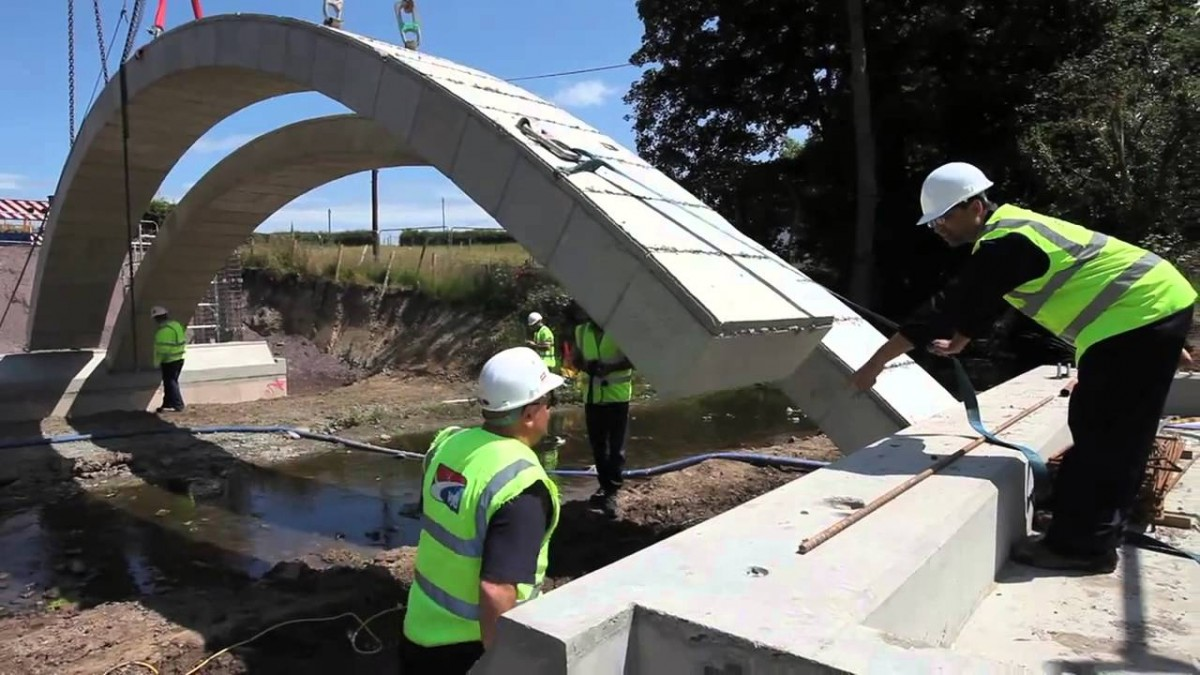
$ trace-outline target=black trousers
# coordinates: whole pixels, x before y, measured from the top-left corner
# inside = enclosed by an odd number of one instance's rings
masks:
[[[630,406],[628,402],[617,403],[585,404],[585,415],[589,442],[592,448],[600,486],[606,494],[615,494],[620,488],[623,482],[621,475],[625,462],[625,443],[627,438]]]
[[[162,406],[166,408],[184,408],[184,403],[179,385],[179,377],[184,364],[183,359],[168,363],[164,363],[160,365],[164,393]]]
[[[453,644],[435,647],[424,647],[411,642],[406,637],[402,636],[400,648],[401,662],[401,675],[465,675],[484,654],[483,644],[479,641]]]
[[[1134,504],[1154,444],[1157,428],[1192,321],[1192,308],[1148,325],[1104,340],[1090,347],[1078,365],[1077,384],[1070,399],[1068,421],[1075,446],[1064,456],[1057,473],[1051,507],[1053,515],[1045,543],[1058,552],[1085,555],[1100,554],[1119,547],[1130,510]]]

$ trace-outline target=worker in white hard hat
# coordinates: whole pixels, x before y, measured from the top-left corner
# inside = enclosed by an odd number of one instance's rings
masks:
[[[526,345],[535,350],[541,357],[543,361],[551,372],[558,372],[558,361],[555,349],[555,338],[553,332],[545,323],[542,315],[534,310],[527,317],[527,325],[532,334],[532,338],[526,341]]]
[[[464,674],[493,643],[499,615],[537,596],[546,572],[549,542],[559,520],[560,502],[557,490],[532,449],[547,433],[554,391],[563,384],[564,378],[549,372],[541,358],[528,347],[512,347],[493,356],[482,368],[477,390],[484,424],[477,427],[444,429],[436,435],[426,455],[421,492],[422,526],[403,630],[405,639],[402,651],[405,673]]]
[[[156,409],[158,413],[169,411],[182,412],[185,408],[179,384],[179,379],[184,363],[187,339],[186,330],[180,322],[170,318],[167,309],[161,306],[153,306],[150,313],[156,324],[153,357],[155,367],[160,368],[163,389],[162,405]]]
[[[1070,399],[1069,424],[1075,445],[1064,457],[1055,480],[1050,527],[1044,536],[1022,541],[1014,550],[1015,560],[1038,567],[1103,573],[1114,570],[1125,524],[1135,500],[1174,375],[1185,358],[1183,350],[1192,322],[1197,293],[1187,279],[1169,262],[1144,249],[1066,221],[1009,204],[995,205],[985,192],[994,185],[978,167],[956,161],[933,170],[922,185],[918,225],[930,227],[951,246],[971,245],[971,256],[957,282],[935,296],[852,376],[852,384],[862,391],[871,388],[887,363],[919,345],[948,357],[991,329],[1001,299],[1074,348],[1079,377]]]

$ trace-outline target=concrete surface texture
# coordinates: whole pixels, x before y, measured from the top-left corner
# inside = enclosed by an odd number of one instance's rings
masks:
[[[223,15],[185,24],[147,45],[128,65],[132,211],[147,204],[171,167],[206,130],[239,109],[268,98],[300,91],[319,91],[388,130],[397,146],[443,172],[514,235],[618,341],[640,370],[666,395],[691,394],[789,378],[783,385],[805,409],[836,396],[838,407],[825,407],[818,418],[841,447],[852,447],[945,407],[952,399],[934,380],[905,358],[885,375],[873,394],[852,399],[843,396],[845,375],[863,362],[884,338],[823,288],[755,242],[644,161],[558,107],[489,75],[445,60],[323,26],[274,16]],[[84,123],[62,175],[47,230],[47,248],[39,262],[28,341],[31,349],[96,347],[103,322],[75,308],[97,304],[116,279],[126,240],[118,77],[102,93]],[[581,165],[580,156],[547,138],[605,160],[605,167],[567,174]],[[852,424],[861,415],[871,415],[872,424]],[[810,355],[817,365],[799,371]],[[229,220],[244,228],[240,215]]]
[[[1142,673],[1200,673],[1200,567],[1193,561],[1125,546],[1116,574],[1088,577],[1038,576],[1036,570],[1011,563],[1000,572],[995,590],[985,598],[954,644],[954,650],[1049,673],[1137,672]],[[1200,519],[1200,469],[1192,466],[1165,500],[1165,510],[1193,514],[1193,519]],[[1187,551],[1200,551],[1200,532],[1194,529],[1160,528],[1152,535]],[[1200,442],[1188,443],[1193,452],[1200,450]]]
[[[158,408],[161,400],[161,380],[157,370],[113,374],[105,365],[105,352],[101,350],[63,350],[0,355],[0,422],[39,420],[54,416],[78,416],[117,410],[142,411]],[[286,361],[274,358],[266,341],[189,345],[180,379],[181,389],[186,403],[233,403],[285,396],[287,392]]]
[[[473,673],[824,672],[1026,672],[1023,663],[1007,663],[1001,647],[981,653],[952,648],[982,602],[1023,592],[1025,615],[1045,626],[1058,617],[1073,624],[1077,617],[1056,611],[1028,588],[995,586],[998,571],[1005,568],[1010,545],[1027,532],[1030,474],[1020,453],[988,445],[980,447],[804,555],[796,553],[798,545],[929,466],[932,458],[952,453],[976,437],[958,404],[822,469],[554,591],[505,615],[499,627],[498,644]],[[1069,399],[1056,396],[1063,382],[1051,368],[1039,368],[980,395],[984,422],[994,429],[1026,410],[1033,411],[1002,432],[1002,438],[1028,445],[1048,457],[1070,445],[1065,415]],[[1121,601],[1104,587],[1082,590],[1078,580],[1060,578],[1052,583],[1094,603]],[[1195,636],[1200,615],[1180,616],[1187,606],[1166,607],[1171,620]],[[999,634],[1011,650],[1025,649],[1015,634]]]
[[[287,203],[318,186],[363,170],[419,164],[420,160],[392,140],[388,132],[372,120],[351,114],[318,118],[289,125],[252,140],[219,162],[190,189],[164,224],[135,275],[136,302],[127,295],[107,350],[111,369],[121,371],[136,369],[129,315],[132,306],[138,311],[137,352],[143,368],[152,355],[154,324],[148,309],[155,304],[165,306],[175,318],[187,324],[214,277],[234,250],[247,240],[260,224]]]

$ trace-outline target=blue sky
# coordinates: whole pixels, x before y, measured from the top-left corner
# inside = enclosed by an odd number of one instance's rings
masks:
[[[639,45],[643,29],[632,0],[573,2],[534,0],[506,3],[489,0],[416,0],[423,32],[421,50],[506,78],[528,76],[624,63]],[[7,151],[0,155],[0,196],[42,199],[55,190],[68,149],[67,44],[66,3],[45,0],[9,1],[0,30],[0,64],[6,82],[0,141]],[[160,187],[160,194],[176,200],[217,161],[256,136],[298,120],[346,111],[341,105],[316,94],[295,94],[260,103],[218,124],[191,148]],[[384,228],[440,226],[443,198],[450,227],[495,226],[494,221],[434,169],[407,168],[380,171],[381,224]],[[533,93],[553,101],[630,149],[635,149],[631,125],[622,118],[629,110],[621,99],[640,71],[630,67],[600,72],[518,83]],[[297,199],[273,217],[260,229],[325,229],[327,210],[332,209],[334,230],[370,226],[370,178],[366,172],[339,180]],[[76,0],[76,124],[81,126],[101,67],[94,15],[89,0]],[[391,0],[345,0],[345,29],[391,42],[400,42]],[[279,13],[320,22],[322,0],[203,0],[205,13]],[[167,29],[192,19],[191,0],[168,0]],[[107,43],[121,12],[123,0],[99,0]],[[148,0],[137,45],[146,42],[158,0]],[[128,25],[122,23],[114,50],[120,51]],[[117,55],[109,58],[110,73],[115,70]]]

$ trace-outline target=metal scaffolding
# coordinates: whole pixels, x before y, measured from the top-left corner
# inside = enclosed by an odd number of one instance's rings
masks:
[[[187,328],[189,343],[216,343],[241,340],[245,306],[245,301],[242,289],[242,268],[240,257],[235,253],[229,257],[225,265],[212,280],[203,298],[197,305]],[[140,224],[140,235],[132,244],[133,268],[134,274],[156,238],[158,225],[153,220],[142,220]],[[128,295],[130,288],[130,265],[122,265],[121,280],[123,291]]]

